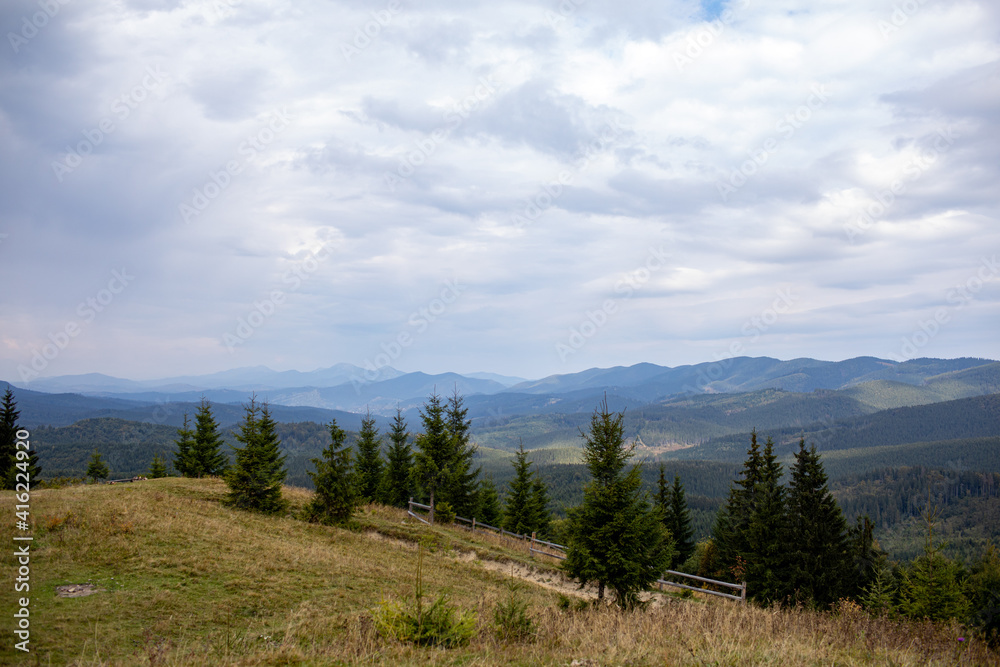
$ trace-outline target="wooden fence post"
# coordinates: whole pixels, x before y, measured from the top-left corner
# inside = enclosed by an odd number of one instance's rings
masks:
[[[474,516],[472,519],[472,531],[473,535],[475,533],[476,525],[476,519]]]
[[[536,537],[536,533],[534,530],[531,535],[531,541],[529,544],[529,556],[533,558],[534,557],[533,553],[533,549]]]

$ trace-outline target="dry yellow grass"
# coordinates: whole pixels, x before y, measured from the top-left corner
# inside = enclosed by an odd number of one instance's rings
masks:
[[[522,591],[539,626],[534,642],[498,643],[490,629],[493,607],[507,594],[505,568],[484,566],[483,559],[520,562],[516,571],[528,571],[525,547],[455,528],[429,528],[404,521],[405,512],[374,506],[363,508],[356,532],[307,524],[289,517],[273,518],[228,510],[219,504],[226,487],[217,480],[164,479],[126,485],[77,487],[33,492],[31,503],[35,537],[31,567],[32,656],[13,651],[11,636],[0,649],[1,664],[138,665],[520,664],[576,665],[909,665],[998,664],[998,657],[957,627],[874,619],[847,604],[838,615],[798,610],[764,610],[723,601],[671,600],[647,611],[627,614],[606,608],[567,613],[556,608],[557,592],[524,582]],[[383,596],[399,599],[412,595],[416,539],[427,539],[423,578],[429,595],[447,591],[455,605],[478,613],[478,632],[468,647],[447,650],[412,647],[385,640],[376,634],[370,612]],[[56,598],[56,585],[94,582],[101,592],[82,598]],[[11,509],[2,521],[8,535],[13,532],[13,494],[0,492],[0,499]],[[285,489],[294,507],[308,502],[308,490]],[[4,580],[14,580],[9,558]]]

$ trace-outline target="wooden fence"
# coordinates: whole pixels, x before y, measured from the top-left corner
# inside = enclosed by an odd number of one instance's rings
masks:
[[[454,520],[467,524],[473,533],[478,528],[496,532],[502,536],[527,541],[529,554],[538,554],[562,560],[566,558],[566,546],[538,539],[534,531],[530,536],[511,532],[503,529],[479,522],[475,518],[471,519],[456,516]],[[746,603],[746,582],[736,584],[688,574],[668,569],[664,574],[678,577],[682,577],[712,585],[724,587],[740,591],[738,595],[689,585],[658,578],[657,583],[734,600]],[[414,502],[410,497],[407,514],[429,525],[433,524],[433,507]],[[414,508],[429,510],[429,520],[414,512]],[[562,553],[552,553],[557,550]],[[537,545],[545,548],[536,548]]]

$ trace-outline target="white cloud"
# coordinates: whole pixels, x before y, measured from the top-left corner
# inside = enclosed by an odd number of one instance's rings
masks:
[[[560,5],[324,2],[109,2],[69,3],[26,43],[0,49],[0,280],[17,288],[3,295],[0,376],[11,378],[117,266],[135,267],[136,283],[47,365],[45,375],[98,371],[131,376],[204,372],[257,363],[306,369],[369,358],[453,277],[469,285],[454,305],[427,327],[394,364],[406,370],[490,370],[528,376],[641,361],[696,363],[741,335],[741,327],[791,283],[802,296],[794,311],[761,334],[746,353],[827,358],[887,353],[970,270],[997,250],[997,107],[1000,12],[987,2],[928,2],[902,20],[889,2],[729,3],[730,15],[690,2],[583,2],[560,14]],[[554,346],[665,238],[673,249],[673,263],[644,284],[578,353],[562,362]],[[996,340],[980,330],[999,308],[993,282],[923,351],[932,356],[1000,356]],[[260,298],[278,289],[286,300],[234,353],[222,339]],[[286,272],[326,238],[335,238],[329,258],[292,290]],[[0,8],[0,28],[17,33],[38,4],[17,0]],[[187,224],[178,208],[213,187],[226,183]],[[844,230],[880,202],[883,209],[853,235]],[[291,121],[272,137],[266,130],[275,113],[287,113]],[[86,151],[61,181],[53,164]],[[142,88],[150,68],[167,73],[162,82]],[[933,147],[941,131],[956,135],[945,151]],[[515,223],[533,205],[528,225]]]

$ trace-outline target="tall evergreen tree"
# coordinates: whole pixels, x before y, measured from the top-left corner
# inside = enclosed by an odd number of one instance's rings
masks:
[[[95,483],[100,479],[106,479],[110,473],[108,466],[102,459],[102,457],[96,447],[86,469],[86,474]]]
[[[876,584],[876,581],[888,567],[888,560],[886,552],[880,547],[874,537],[874,525],[869,516],[865,515],[857,517],[855,526],[850,528],[848,538],[852,566],[849,577],[848,596],[853,599],[860,598],[865,590]]]
[[[236,508],[271,514],[276,514],[286,510],[287,502],[283,499],[281,488],[287,474],[285,467],[286,456],[280,453],[280,441],[276,432],[276,425],[270,415],[267,404],[259,405],[254,395],[249,404],[244,406],[245,414],[236,438],[244,447],[233,447],[235,454],[235,464],[227,470],[225,478],[229,489],[227,503]]]
[[[527,459],[526,452],[521,443],[512,460],[512,465],[514,469],[514,477],[508,484],[508,489],[505,497],[501,522],[501,527],[508,531],[520,534],[530,534],[535,528],[535,510],[533,504],[533,486],[534,476],[530,469],[531,463]]]
[[[671,490],[669,484],[666,479],[665,466],[662,462],[659,466],[657,486],[657,492],[655,496],[655,504],[666,518],[667,510],[671,503]],[[668,529],[670,527],[665,525]]]
[[[467,517],[476,511],[477,503],[476,492],[480,468],[472,469],[472,460],[476,451],[475,445],[471,444],[469,433],[470,423],[466,418],[467,411],[457,389],[445,408],[436,392],[431,396],[421,412],[425,432],[416,438],[417,450],[414,463],[414,481],[423,498],[432,504],[446,502],[456,514]]]
[[[442,500],[447,500],[457,515],[468,517],[475,511],[477,504],[476,495],[481,468],[473,469],[472,463],[476,450],[475,445],[471,444],[470,430],[471,422],[466,419],[468,409],[464,407],[464,402],[456,386],[452,395],[449,399],[446,411],[446,426],[450,440],[450,461],[446,497]]]
[[[747,533],[747,564],[746,579],[748,594],[755,600],[766,603],[782,600],[792,592],[788,587],[788,564],[785,540],[785,487],[781,486],[782,467],[773,451],[773,443],[770,437],[766,441],[761,457],[760,479],[753,491]]]
[[[316,488],[316,493],[307,511],[310,520],[330,524],[342,524],[349,520],[358,502],[357,487],[352,469],[350,448],[345,444],[346,433],[337,426],[335,419],[328,426],[332,442],[322,451],[322,458],[311,460],[317,471],[308,473]]]
[[[0,488],[13,490],[17,488],[17,484],[24,484],[24,477],[18,477],[19,473],[27,476],[29,488],[33,488],[40,480],[41,469],[36,451],[32,449],[17,449],[19,425],[18,421],[20,414],[11,388],[8,384],[3,397],[0,409]]]
[[[425,500],[433,507],[435,502],[447,500],[447,485],[451,472],[451,441],[444,416],[444,408],[439,397],[435,392],[421,410],[424,432],[416,437],[417,450],[414,457],[413,476],[414,482]],[[440,491],[442,498],[436,498]]]
[[[787,537],[785,541],[790,565],[789,587],[798,600],[811,602],[824,607],[848,595],[852,562],[849,548],[847,523],[839,506],[829,491],[826,474],[815,447],[806,450],[804,439],[800,439],[799,447],[791,473],[787,502]]]
[[[532,523],[532,532],[537,532],[540,537],[547,537],[549,533],[551,521],[551,512],[549,508],[549,498],[547,486],[535,470],[532,486],[532,492],[530,501],[531,505]]]
[[[376,421],[368,410],[362,421],[358,440],[356,445],[357,453],[355,468],[355,479],[357,486],[357,494],[361,502],[375,502],[378,498],[378,494],[383,474],[383,461],[381,455],[381,438],[375,425]]]
[[[478,505],[475,516],[478,521],[494,527],[499,526],[503,513],[496,486],[491,476],[487,475],[480,482],[479,488],[477,493]]]
[[[675,569],[687,560],[693,553],[695,548],[693,527],[686,500],[684,488],[681,483],[679,475],[675,474],[673,485],[669,491],[669,499],[665,509],[664,523],[670,533],[674,543],[675,554],[670,569]]]
[[[748,530],[753,507],[755,489],[761,478],[762,457],[755,429],[751,434],[751,443],[747,453],[740,479],[736,480],[730,488],[726,503],[717,514],[712,537],[715,553],[715,562],[721,567],[716,576],[740,579],[744,579],[746,574],[746,560],[750,551],[748,536]]]
[[[222,449],[223,440],[218,430],[218,425],[212,413],[210,404],[203,398],[196,414],[194,440],[190,449],[191,457],[194,462],[192,476],[198,477],[207,476],[219,476],[224,474],[229,462]]]
[[[614,591],[617,604],[623,608],[633,608],[638,602],[638,592],[650,587],[665,571],[672,558],[671,542],[662,524],[660,515],[640,493],[641,483],[639,468],[635,465],[626,471],[626,466],[633,453],[634,446],[625,446],[623,435],[623,413],[610,414],[606,398],[592,416],[589,435],[581,433],[586,441],[583,452],[584,460],[593,479],[585,486],[583,504],[569,511],[569,545],[563,568],[582,585],[592,581],[598,584],[598,598],[603,599],[606,586]]]
[[[189,416],[185,413],[183,419],[183,426],[177,430],[178,439],[174,441],[177,447],[174,457],[173,465],[180,475],[187,477],[199,477],[201,473],[200,465],[194,453],[194,432],[190,427]]]
[[[16,433],[18,429],[18,419],[21,413],[16,408],[13,391],[8,383],[2,402],[2,408],[0,408],[0,483],[4,489],[14,489],[16,472]]]
[[[409,499],[413,494],[412,476],[413,454],[408,441],[409,435],[406,422],[402,415],[402,411],[397,408],[397,414],[394,420],[389,434],[390,444],[387,454],[386,466],[380,491],[380,499],[386,504],[399,507],[406,507]]]

